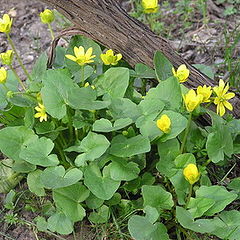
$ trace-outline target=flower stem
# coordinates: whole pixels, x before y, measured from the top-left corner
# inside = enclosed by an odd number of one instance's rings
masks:
[[[185,208],[187,208],[188,205],[191,197],[192,195],[193,186],[194,185],[190,184],[188,196],[186,200]]]
[[[52,40],[54,40],[55,36],[54,38],[54,33],[52,27],[50,23],[48,23],[48,27],[51,35]]]
[[[7,40],[8,38],[9,43],[11,46],[14,52],[19,63],[25,74],[30,81],[32,81],[32,79],[29,74],[22,62],[22,61],[17,52],[14,44],[12,40],[13,39],[11,39],[9,34],[5,34],[7,35]]]
[[[183,152],[184,154],[184,149],[186,142],[190,127],[192,118],[192,111],[189,115],[188,121],[184,136],[181,147],[180,151],[182,155]]]
[[[26,91],[26,88],[18,75],[16,71],[12,66],[11,64],[10,67],[10,68],[14,74],[22,88],[23,88],[24,91]]]

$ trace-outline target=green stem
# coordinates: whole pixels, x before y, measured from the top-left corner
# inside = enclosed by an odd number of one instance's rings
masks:
[[[10,67],[10,68],[14,74],[22,88],[23,88],[24,91],[26,91],[26,87],[24,85],[22,81],[18,75],[16,71],[12,66],[11,64]]]
[[[72,142],[73,138],[73,128],[72,124],[73,124],[72,117],[69,106],[68,108],[68,112],[67,110],[68,118],[68,122],[69,134],[70,142]]]
[[[146,94],[146,90],[147,80],[146,79],[142,79],[142,83],[141,92],[142,96],[145,96]]]
[[[54,33],[52,27],[50,23],[48,23],[48,27],[51,35],[52,40],[54,40],[55,36],[54,38]]]
[[[62,163],[66,168],[69,164],[66,160],[65,156],[59,143],[57,142],[55,142],[55,146],[57,150],[60,155],[62,162]]]
[[[9,42],[9,43],[11,46],[14,52],[19,63],[25,74],[30,81],[32,81],[32,79],[29,74],[27,70],[23,64],[22,61],[17,52],[14,44],[11,38],[10,37],[10,36],[7,32],[6,36],[7,34],[7,38]]]
[[[78,129],[77,128],[73,129],[75,130],[75,136],[77,142],[79,138]]]
[[[194,185],[190,184],[188,196],[186,200],[185,208],[187,208],[188,205],[191,197],[192,196],[193,186]]]
[[[188,121],[184,136],[181,147],[180,151],[182,155],[183,152],[184,154],[184,149],[186,142],[190,127],[192,118],[192,111],[189,115]]]

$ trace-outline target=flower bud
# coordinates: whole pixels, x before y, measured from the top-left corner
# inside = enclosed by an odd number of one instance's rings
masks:
[[[2,19],[1,17],[0,20],[0,32],[7,33],[7,34],[11,31],[12,21],[13,21],[8,14],[4,14]]]
[[[160,119],[157,120],[157,126],[162,132],[167,133],[170,131],[171,123],[171,121],[169,117],[165,114],[163,115],[162,115]]]
[[[174,68],[172,68],[173,75],[177,78],[180,83],[182,83],[186,81],[187,81],[188,78],[190,73],[189,68],[188,70],[185,64],[183,64],[179,66],[176,72]]]
[[[158,10],[158,0],[142,0],[142,6],[144,10],[145,13],[156,13]]]
[[[7,76],[7,72],[5,68],[1,67],[0,70],[0,82],[1,84],[5,84],[6,82]]]
[[[209,99],[212,93],[211,86],[207,87],[206,85],[202,86],[198,86],[197,89],[197,93],[198,95],[202,95],[203,97],[202,103],[205,103],[210,102],[210,99]]]
[[[187,111],[190,112],[194,111],[200,104],[202,102],[203,96],[198,94],[196,94],[196,92],[192,89],[190,90],[189,90],[187,94],[183,96],[183,98]]]
[[[185,168],[184,167],[183,174],[186,180],[191,184],[193,184],[199,180],[200,174],[196,165],[194,164],[188,164]]]
[[[108,49],[110,50],[107,50],[105,54],[102,54],[100,55],[101,59],[105,65],[117,65],[117,64],[122,58],[122,54],[119,53],[119,54],[114,55],[114,53],[112,49]]]
[[[1,53],[0,56],[0,58],[3,64],[7,65],[11,65],[12,64],[13,56],[13,50],[8,50],[4,53]]]
[[[51,10],[47,9],[44,10],[44,11],[40,13],[40,17],[43,24],[49,24],[54,21],[55,17],[53,12]]]

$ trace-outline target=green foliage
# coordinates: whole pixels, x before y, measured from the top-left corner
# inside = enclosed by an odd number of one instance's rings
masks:
[[[184,106],[183,96],[187,91],[172,74],[172,63],[161,53],[157,51],[154,58],[154,70],[142,64],[136,64],[135,70],[120,66],[104,66],[100,59],[101,47],[93,41],[81,36],[76,36],[71,39],[68,49],[57,48],[57,56],[51,70],[46,69],[46,54],[41,55],[35,65],[31,74],[33,81],[27,82],[27,91],[16,95],[17,83],[10,71],[6,86],[14,92],[13,97],[6,96],[6,92],[1,86],[0,90],[1,110],[3,127],[0,131],[0,150],[8,159],[0,162],[0,192],[9,192],[5,201],[5,209],[14,210],[17,193],[10,191],[22,178],[26,178],[29,191],[41,199],[41,215],[35,219],[38,231],[51,231],[66,235],[72,233],[75,224],[87,218],[94,225],[110,224],[116,227],[118,233],[127,235],[126,230],[127,223],[130,236],[137,240],[159,240],[160,235],[162,240],[176,239],[183,235],[187,238],[195,233],[214,235],[226,239],[238,239],[239,227],[239,210],[224,211],[227,207],[240,197],[239,178],[233,179],[226,188],[218,183],[220,179],[215,179],[212,173],[220,165],[230,166],[235,160],[233,154],[240,152],[240,129],[238,120],[229,118],[225,120],[214,113],[204,108],[204,102],[190,114]],[[75,46],[82,46],[86,49],[93,47],[94,60],[91,64],[80,66],[75,62],[65,58],[65,53],[72,54]],[[197,181],[193,187],[183,170],[190,164],[195,164],[198,169]],[[212,125],[203,127],[192,121],[207,112],[212,118]],[[158,121],[166,114],[170,121],[168,132],[163,129]],[[148,89],[148,79],[154,79],[159,81],[157,85]],[[12,224],[18,221],[14,214],[5,220]],[[197,66],[205,73],[212,77],[210,69],[202,66]],[[36,111],[45,118],[36,119]],[[134,87],[141,82],[141,91]],[[36,211],[29,203],[26,208]]]

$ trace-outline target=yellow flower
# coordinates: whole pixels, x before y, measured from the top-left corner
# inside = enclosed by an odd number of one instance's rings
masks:
[[[3,64],[7,65],[11,65],[12,64],[13,56],[13,50],[8,50],[5,52],[0,54],[0,58]]]
[[[95,89],[95,86],[94,85],[90,85],[87,81],[84,86],[86,88],[90,86],[92,89]]]
[[[183,64],[179,66],[176,72],[174,68],[172,68],[173,75],[177,78],[180,83],[187,81],[189,76],[190,72],[187,68],[185,64]]]
[[[0,82],[1,84],[5,84],[7,79],[7,74],[8,76],[6,69],[2,67],[0,69]]]
[[[4,14],[2,20],[0,17],[0,32],[7,33],[9,33],[11,31],[12,21],[13,21],[8,14]]]
[[[197,94],[200,95],[204,96],[203,97],[202,103],[205,103],[210,102],[210,99],[209,99],[212,93],[211,86],[207,87],[206,85],[202,86],[198,86],[197,90]]]
[[[183,173],[183,174],[185,178],[191,185],[198,181],[200,176],[200,174],[196,165],[194,164],[189,164],[184,168]]]
[[[202,101],[203,97],[202,95],[197,95],[195,91],[192,89],[190,90],[189,90],[187,94],[184,96],[183,94],[183,98],[187,111],[191,112],[199,106]]]
[[[40,13],[40,18],[43,24],[49,24],[54,21],[55,17],[53,12],[51,10],[47,9],[44,10],[44,11]]]
[[[219,82],[219,86],[214,87],[213,89],[217,96],[214,100],[214,104],[217,105],[217,114],[220,114],[218,115],[223,116],[225,113],[225,107],[231,111],[233,110],[233,106],[227,101],[230,99],[234,97],[235,95],[235,94],[231,92],[227,93],[227,92],[229,89],[229,84],[228,84],[225,86],[224,80],[223,82],[222,78]]]
[[[147,13],[156,13],[158,10],[158,0],[142,0],[142,7],[144,8],[144,12]]]
[[[160,119],[157,120],[157,126],[162,132],[167,133],[170,131],[171,123],[171,121],[169,117],[165,114],[163,115],[162,115]]]
[[[108,49],[110,50],[107,50],[105,54],[102,54],[100,55],[101,59],[105,65],[117,65],[118,61],[122,59],[122,54],[119,53],[119,54],[114,55],[114,53],[112,49]]]
[[[39,102],[37,107],[35,107],[35,110],[38,112],[33,116],[36,118],[41,118],[39,119],[41,123],[43,120],[47,121],[47,116],[46,109],[44,105],[40,103]]]
[[[75,56],[71,55],[65,55],[66,57],[67,58],[77,63],[81,66],[85,66],[83,65],[94,62],[94,60],[90,60],[96,56],[94,55],[92,55],[93,49],[92,47],[87,50],[85,54],[85,50],[84,49],[81,45],[79,48],[75,46],[74,48],[74,52]]]

